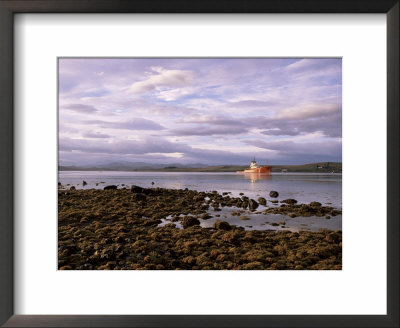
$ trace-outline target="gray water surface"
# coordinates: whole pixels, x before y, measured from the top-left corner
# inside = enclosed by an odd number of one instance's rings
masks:
[[[269,176],[247,175],[227,172],[220,173],[186,172],[132,172],[110,171],[59,171],[59,181],[64,186],[68,184],[79,189],[104,188],[104,186],[113,184],[121,187],[135,185],[143,187],[156,187],[178,189],[186,188],[199,191],[208,191],[229,192],[231,197],[239,197],[240,193],[257,200],[258,197],[263,197],[269,200],[273,200],[269,196],[269,192],[273,190],[278,191],[279,195],[278,200],[289,198],[294,198],[300,203],[309,203],[313,201],[317,201],[324,205],[342,209],[342,174],[298,173],[273,173]],[[280,215],[269,214],[269,215],[246,213],[250,220],[243,221],[237,217],[231,216],[228,212],[236,210],[227,208],[221,213],[213,213],[221,216],[200,223],[203,227],[207,227],[212,225],[218,218],[249,229],[266,229],[279,230],[283,229],[296,230],[307,230],[316,231],[321,228],[326,228],[332,230],[340,230],[342,223],[341,215],[329,219],[312,217],[308,218],[291,218]],[[270,226],[274,222],[286,222],[285,228]],[[82,185],[83,180],[87,182],[86,186]],[[269,202],[269,206],[280,206],[273,205]]]

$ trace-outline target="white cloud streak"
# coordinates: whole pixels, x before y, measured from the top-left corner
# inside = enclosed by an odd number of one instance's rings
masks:
[[[131,85],[129,89],[130,92],[136,94],[144,93],[152,90],[158,87],[164,87],[171,88],[185,86],[191,83],[195,75],[194,72],[187,70],[172,70],[164,69],[160,67],[152,67],[152,71],[156,73],[149,76],[144,80],[136,82]]]

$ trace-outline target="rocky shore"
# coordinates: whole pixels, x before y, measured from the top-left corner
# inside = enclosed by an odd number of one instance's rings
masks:
[[[231,197],[228,192],[200,192],[193,190],[131,187],[119,189],[115,186],[107,186],[103,190],[95,189],[81,190],[67,189],[59,185],[58,200],[59,217],[58,222],[58,267],[63,270],[126,269],[186,270],[195,269],[239,269],[276,270],[331,269],[340,270],[342,261],[342,232],[323,230],[317,232],[303,231],[296,232],[286,231],[256,230],[246,231],[243,227],[235,226],[229,223],[229,218],[220,218],[219,212],[225,207],[230,208],[245,221],[244,210],[261,215],[272,214],[288,215],[288,218],[314,216],[324,219],[341,214],[340,210],[314,202],[307,204],[299,204],[293,199],[281,200],[279,205],[277,200],[268,200],[262,197],[256,200],[245,197]],[[218,218],[211,228],[202,228],[199,223],[213,216]]]

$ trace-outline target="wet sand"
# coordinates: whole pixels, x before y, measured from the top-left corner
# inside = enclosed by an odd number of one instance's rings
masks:
[[[340,210],[314,202],[307,204],[299,204],[294,200],[271,201],[263,198],[255,200],[245,197],[231,197],[229,193],[199,192],[192,190],[153,188],[143,189],[139,187],[132,191],[128,189],[108,190],[91,189],[85,190],[66,190],[60,185],[59,196],[59,230],[58,259],[59,269],[67,270],[122,269],[128,270],[143,269],[169,270],[178,269],[188,270],[193,269],[267,269],[274,270],[329,269],[340,270],[342,259],[342,234],[339,228],[335,231],[324,229],[314,232],[319,226],[318,222],[333,222],[342,215]],[[305,217],[314,221],[314,226],[302,223]]]

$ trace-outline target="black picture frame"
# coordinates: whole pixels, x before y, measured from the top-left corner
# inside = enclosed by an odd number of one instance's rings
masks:
[[[399,0],[208,0],[197,1],[179,0],[26,0],[0,0],[0,195],[0,323],[6,327],[241,327],[399,327],[399,184],[399,151],[400,147],[399,120]],[[99,315],[14,315],[13,299],[13,202],[14,198],[13,177],[14,173],[13,150],[13,18],[15,13],[384,13],[387,17],[387,315],[292,315],[288,316],[276,315],[241,315],[237,316],[223,315],[146,315]]]

